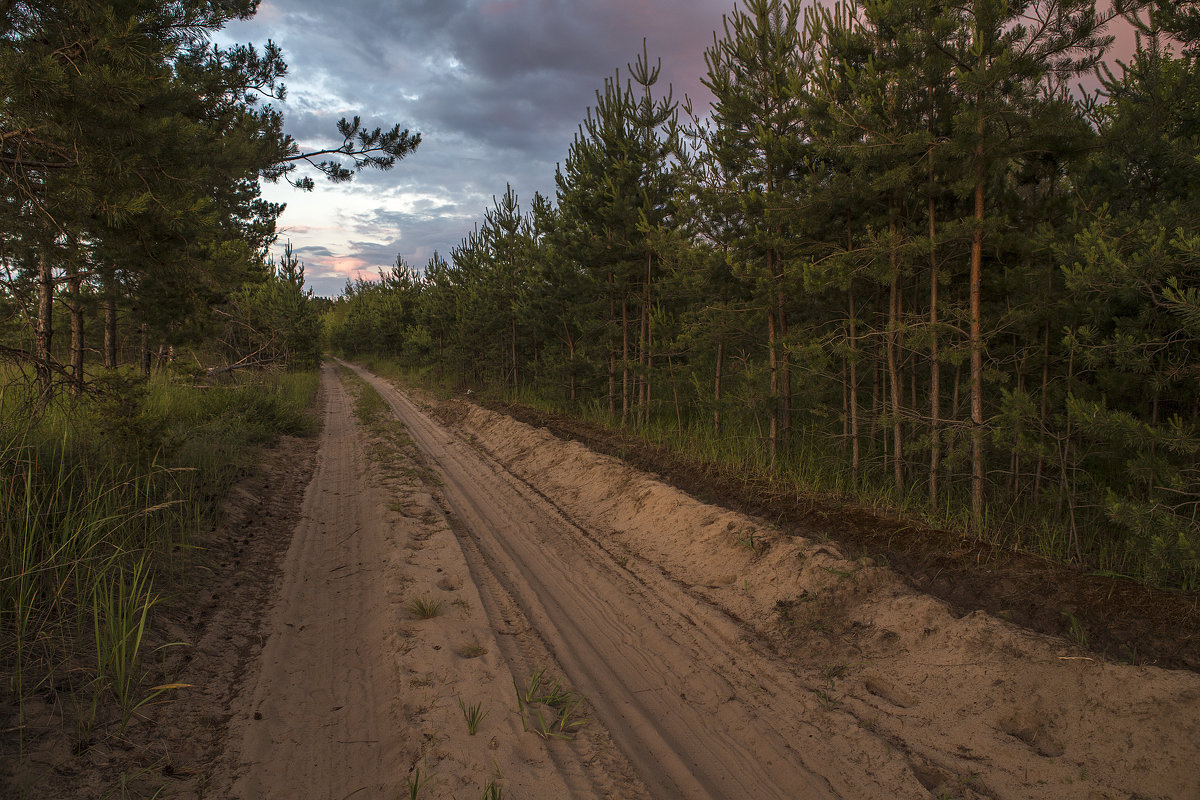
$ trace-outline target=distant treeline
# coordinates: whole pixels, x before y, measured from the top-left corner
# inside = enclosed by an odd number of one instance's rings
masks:
[[[1140,7],[1138,50],[1128,64],[1104,65],[1110,23],[1089,0],[975,0],[964,4],[895,0],[802,8],[799,0],[742,0],[705,54],[712,108],[695,110],[659,89],[659,71],[646,54],[605,82],[558,170],[556,203],[536,195],[525,212],[510,187],[446,260],[436,254],[420,271],[401,262],[380,281],[351,282],[328,316],[331,343],[343,352],[391,355],[469,384],[497,386],[690,442],[718,443],[747,460],[800,474],[811,488],[878,498],[1008,543],[1143,580],[1195,588],[1200,579],[1200,29],[1194,3]],[[1084,94],[1077,81],[1093,75],[1101,88]]]

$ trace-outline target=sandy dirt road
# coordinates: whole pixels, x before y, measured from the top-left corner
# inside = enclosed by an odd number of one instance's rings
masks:
[[[490,782],[517,798],[651,797],[655,798],[1200,797],[1200,679],[1194,674],[1098,662],[1060,641],[1040,637],[979,613],[957,619],[944,605],[907,589],[884,567],[844,560],[832,545],[775,537],[768,524],[698,502],[620,463],[482,409],[459,404],[428,407],[363,369],[354,369],[383,396],[408,434],[386,468],[370,460],[350,413],[350,398],[330,368],[325,370],[326,421],[317,468],[284,570],[260,664],[246,679],[211,797],[393,797],[432,775],[419,797],[477,797]],[[572,741],[536,736],[514,690],[543,669],[583,696],[589,721]],[[416,620],[409,604],[417,597],[446,605],[436,618]],[[488,710],[475,736],[466,731],[464,704]]]
[[[391,656],[397,644],[391,619],[397,600],[388,592],[399,576],[395,557],[396,539],[382,518],[383,504],[363,482],[365,463],[345,391],[325,370],[326,413],[315,475],[305,494],[301,518],[284,561],[280,591],[267,628],[271,633],[261,654],[259,676],[243,705],[240,760],[272,768],[244,770],[233,783],[231,794],[241,797],[342,797],[358,791],[369,797],[381,797],[394,788],[397,764],[404,761],[411,739],[393,706],[395,683]]]
[[[444,479],[444,497],[471,558],[472,577],[495,595],[510,597],[517,611],[548,644],[566,676],[585,695],[655,798],[803,797],[807,798],[917,795],[922,788],[882,744],[854,728],[831,735],[810,725],[818,699],[786,691],[786,676],[775,674],[744,644],[741,629],[723,613],[693,598],[662,576],[634,574],[596,544],[587,531],[569,520],[549,501],[464,440],[447,431],[386,382],[360,371],[392,406]]]

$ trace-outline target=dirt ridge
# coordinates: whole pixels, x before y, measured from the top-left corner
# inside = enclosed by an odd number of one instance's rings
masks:
[[[1200,678],[1190,672],[1114,663],[1088,654],[1070,642],[1038,634],[981,611],[961,615],[933,596],[918,592],[870,558],[848,559],[836,545],[784,534],[766,523],[701,502],[622,462],[501,415],[473,406],[458,406],[447,414],[502,466],[550,497],[590,535],[608,540],[647,567],[689,587],[696,597],[752,624],[760,641],[774,644],[755,668],[760,674],[774,668],[785,676],[772,700],[774,707],[804,696],[818,701],[808,717],[826,740],[852,723],[904,755],[910,776],[933,795],[968,797],[1187,797],[1200,795],[1200,777],[1193,768],[1200,751]],[[869,753],[871,748],[837,738],[841,758]],[[842,796],[889,796],[881,782],[864,792],[845,791]]]
[[[1067,638],[1096,654],[1140,664],[1200,671],[1200,594],[1154,588],[1118,576],[1091,574],[1027,554],[989,545],[950,531],[930,528],[914,520],[901,519],[831,498],[798,495],[710,465],[701,465],[676,452],[644,442],[640,438],[566,416],[515,404],[488,402],[490,408],[563,439],[584,442],[589,448],[660,476],[665,482],[705,501],[768,520],[790,535],[835,541],[851,558],[870,557],[889,565],[914,588],[946,601],[960,615],[982,610],[1041,633]]]

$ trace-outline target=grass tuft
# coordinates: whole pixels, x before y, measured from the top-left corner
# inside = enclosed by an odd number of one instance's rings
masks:
[[[441,600],[424,597],[415,597],[408,603],[407,608],[414,618],[425,620],[434,618],[440,615],[443,604]]]
[[[481,657],[489,652],[486,647],[477,642],[472,642],[461,646],[456,651],[459,656],[465,659],[471,659]]]
[[[458,704],[467,724],[469,735],[474,736],[476,733],[479,725],[490,712],[482,710],[482,702],[468,705],[459,697]]]
[[[548,680],[544,668],[534,672],[523,687],[513,682],[517,692],[519,711],[524,730],[531,730],[543,738],[573,739],[579,729],[590,720],[580,716],[580,708],[583,702],[582,696],[565,688],[558,679]]]
[[[409,800],[418,800],[421,790],[431,782],[434,776],[430,774],[423,775],[420,766],[414,766],[406,780],[406,789]]]

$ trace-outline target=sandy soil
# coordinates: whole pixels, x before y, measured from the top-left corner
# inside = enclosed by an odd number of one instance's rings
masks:
[[[229,501],[227,523],[211,537],[212,572],[187,585],[161,638],[197,642],[174,673],[195,687],[140,715],[127,738],[75,752],[48,736],[34,765],[19,772],[29,797],[300,798],[407,798],[476,798],[496,786],[509,798],[1122,798],[1200,798],[1200,674],[1120,664],[981,612],[960,615],[868,559],[848,560],[830,541],[790,537],[760,519],[706,504],[627,464],[484,408],[403,391],[358,368],[397,414],[396,436],[363,429],[352,416],[353,385],[329,366],[323,371],[324,423],[306,490],[308,452],[297,445]],[[543,737],[551,709],[519,699],[539,673],[583,697],[564,736]],[[465,717],[472,705],[484,714],[473,734]],[[420,615],[415,600],[437,613]]]
[[[546,740],[524,729],[514,686],[552,663],[539,646],[513,649],[499,640],[527,635],[498,609],[496,597],[485,600],[470,574],[462,548],[444,513],[437,478],[423,468],[420,454],[405,442],[380,459],[367,458],[388,444],[365,438],[355,425],[346,390],[328,367],[324,372],[327,412],[315,475],[304,498],[302,518],[284,562],[278,598],[264,625],[270,632],[258,666],[245,681],[227,739],[227,750],[204,796],[239,798],[375,798],[407,796],[410,785],[421,784],[420,797],[478,797],[491,783],[520,799],[646,795],[603,730],[594,725],[573,740]],[[436,617],[417,619],[410,605],[417,598],[439,606]],[[464,710],[477,704],[484,715],[474,734],[469,732]]]
[[[472,405],[441,411],[449,429],[380,380],[374,380],[443,478],[442,493],[478,584],[497,584],[514,605],[506,610],[539,632],[568,681],[588,697],[595,714],[655,797],[1194,797],[1200,796],[1200,678],[1194,673],[1108,663],[1061,640],[1035,634],[979,612],[958,619],[945,604],[909,589],[890,572],[867,561],[850,562],[827,543],[783,538],[761,521],[705,505],[615,460]]]

